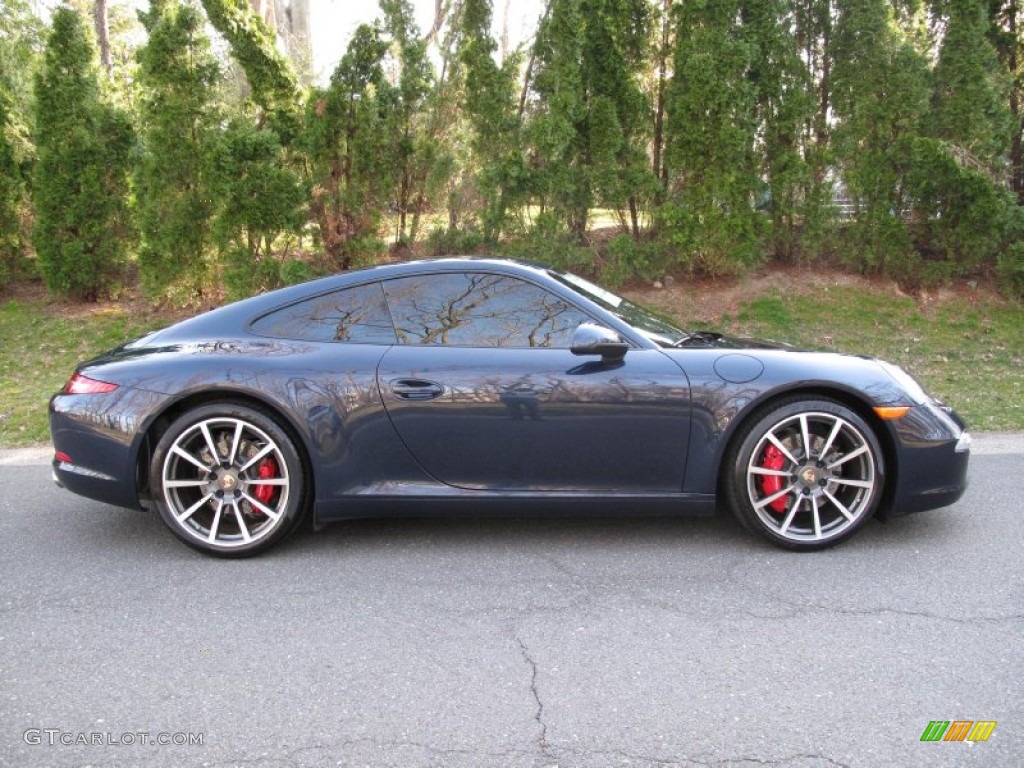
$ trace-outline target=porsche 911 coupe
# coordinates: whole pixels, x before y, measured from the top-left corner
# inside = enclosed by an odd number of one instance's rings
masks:
[[[168,528],[187,545],[216,556],[249,556],[277,544],[309,516],[316,528],[335,520],[378,515],[496,510],[591,513],[708,513],[727,507],[744,526],[781,547],[816,550],[847,539],[873,516],[899,515],[953,504],[965,490],[970,438],[961,419],[899,368],[879,360],[684,330],[643,308],[572,274],[534,264],[506,260],[455,258],[378,266],[311,281],[228,305],[145,336],[81,365],[49,405],[56,483],[80,495],[123,507],[156,508]]]

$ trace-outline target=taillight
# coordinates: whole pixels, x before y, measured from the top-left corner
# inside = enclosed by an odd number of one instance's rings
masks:
[[[63,390],[64,394],[95,394],[108,393],[117,389],[118,385],[111,383],[93,379],[76,372],[70,379],[65,386]]]

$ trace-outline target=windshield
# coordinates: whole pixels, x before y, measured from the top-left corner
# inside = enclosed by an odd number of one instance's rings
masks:
[[[687,333],[648,309],[632,302],[571,273],[561,273],[550,271],[552,277],[617,317],[660,346],[668,347],[675,346],[689,337]]]

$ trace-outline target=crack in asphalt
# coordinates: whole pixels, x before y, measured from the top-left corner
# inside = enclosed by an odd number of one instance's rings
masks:
[[[300,747],[289,751],[282,757],[263,756],[206,763],[207,768],[225,768],[243,766],[295,768],[316,764],[316,755],[311,755],[313,763],[305,762],[299,755],[304,752],[327,751],[332,759],[343,758],[346,750],[362,745],[381,749],[412,748],[422,750],[437,759],[452,758],[469,758],[474,761],[489,760],[507,761],[513,759],[529,758],[533,753],[518,749],[500,751],[442,748],[410,740],[381,740],[367,737],[342,741],[335,744],[322,744]],[[561,759],[572,758],[584,760],[588,758],[612,756],[643,765],[672,767],[699,766],[706,768],[749,765],[782,766],[799,761],[814,761],[816,765],[828,766],[832,768],[851,768],[850,765],[818,753],[799,753],[773,759],[743,756],[717,758],[696,756],[663,757],[613,749],[605,750],[593,750],[568,748],[551,751],[544,748],[544,758],[550,760]]]
[[[547,726],[543,719],[544,711],[544,705],[539,695],[537,684],[538,666],[531,656],[526,645],[518,635],[514,633],[514,638],[519,646],[522,657],[530,665],[531,673],[530,690],[537,707],[534,718],[541,730],[537,742],[543,755],[548,756],[547,731]]]
[[[315,753],[319,751],[326,752],[333,761],[345,757],[347,751],[360,746],[365,746],[377,749],[397,749],[408,748],[417,749],[431,755],[433,759],[458,758],[470,758],[474,761],[491,760],[507,761],[516,758],[527,758],[534,754],[531,750],[512,749],[501,751],[490,751],[473,749],[445,748],[411,740],[399,740],[365,737],[353,739],[349,739],[334,743],[302,746],[290,750],[280,757],[274,757],[267,755],[249,758],[238,758],[210,763],[204,763],[205,768],[229,768],[241,766],[259,766],[259,768],[271,768],[276,765],[285,768],[301,768],[312,765],[318,766],[323,764]],[[303,759],[302,753],[311,753],[309,760]]]
[[[629,761],[638,761],[643,764],[665,766],[703,766],[707,768],[717,768],[721,766],[734,766],[746,764],[777,766],[803,760],[815,760],[819,764],[836,768],[851,768],[851,766],[818,753],[800,753],[772,759],[743,756],[720,758],[706,758],[685,756],[670,758],[628,752],[624,750],[563,750],[579,757],[602,755],[613,755]]]
[[[837,606],[829,606],[813,603],[797,603],[774,594],[761,592],[769,599],[794,609],[793,613],[780,615],[774,614],[761,614],[745,611],[746,615],[761,620],[784,619],[815,612],[848,616],[876,616],[889,615],[902,616],[949,622],[964,625],[979,623],[997,624],[1024,620],[1024,614],[1011,614],[1003,616],[968,616],[960,617],[922,611],[887,607],[861,608],[845,608]]]

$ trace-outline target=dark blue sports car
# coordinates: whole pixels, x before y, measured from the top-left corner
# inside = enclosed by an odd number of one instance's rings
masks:
[[[720,502],[748,528],[782,547],[814,550],[845,540],[873,515],[897,515],[952,504],[964,492],[970,439],[962,421],[898,367],[870,358],[816,352],[680,329],[636,305],[571,274],[528,263],[482,259],[446,259],[379,266],[313,281],[239,302],[166,328],[82,364],[50,405],[55,481],[78,494],[128,508],[155,506],[172,532],[188,545],[218,556],[248,556],[280,542],[309,514],[315,526],[340,519],[392,513],[531,508],[649,512],[711,513]]]

